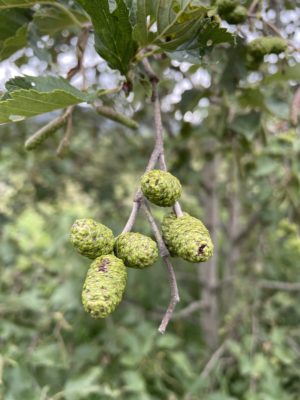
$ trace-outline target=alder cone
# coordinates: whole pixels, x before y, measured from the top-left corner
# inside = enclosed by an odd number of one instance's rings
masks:
[[[91,259],[107,254],[112,253],[113,249],[114,241],[114,236],[112,231],[107,227],[97,222],[92,219],[79,219],[74,222],[71,228],[70,236],[70,240],[73,245],[78,252],[83,255]]]
[[[246,7],[239,5],[236,8],[226,15],[225,14],[224,18],[228,23],[233,24],[238,24],[244,22],[247,18],[248,11]]]
[[[233,11],[238,5],[239,4],[237,0],[217,0],[215,4],[216,4],[218,12],[220,15],[221,16],[225,15]]]
[[[174,176],[168,172],[159,170],[151,170],[143,175],[141,179],[141,187],[142,191],[146,198],[154,204],[159,206],[166,207],[174,205],[181,195],[182,191],[181,185],[178,179]]]
[[[85,310],[87,312],[94,318],[105,318],[114,311],[121,301],[122,299],[126,284],[127,276],[127,271],[123,261],[112,255],[99,256],[94,260],[89,269],[83,286],[82,295],[82,303]]]
[[[247,46],[246,65],[249,69],[256,70],[263,61],[265,55],[270,54],[279,54],[285,51],[287,47],[287,42],[284,38],[269,36],[265,37],[260,37],[250,42]]]
[[[250,54],[254,57],[261,57],[267,54],[278,54],[286,50],[287,46],[287,42],[284,38],[269,36],[267,37],[262,37],[255,39],[248,44],[247,49]]]
[[[200,220],[191,216],[185,212],[182,216],[177,218],[174,213],[169,213],[164,218],[161,226],[164,240],[171,254],[171,255],[180,257],[185,260],[193,263],[206,261],[213,255],[213,245],[208,230]]]
[[[149,237],[139,233],[131,232],[127,232],[117,236],[115,244],[114,249],[116,256],[123,260],[124,264],[128,267],[132,268],[141,269],[148,267],[154,264],[158,257],[158,250],[156,242]]]

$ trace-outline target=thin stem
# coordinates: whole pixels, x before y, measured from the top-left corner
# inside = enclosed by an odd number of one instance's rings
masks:
[[[61,158],[62,158],[65,150],[69,145],[72,133],[72,115],[74,107],[75,106],[71,106],[68,110],[67,123],[64,135],[61,141],[60,142],[56,152],[56,155]]]
[[[210,373],[215,367],[218,363],[220,359],[223,355],[226,349],[227,343],[225,340],[218,349],[214,352],[209,360],[205,366],[205,367],[201,373],[200,376],[201,379],[207,379]]]
[[[159,80],[147,59],[143,59],[143,65],[148,76],[152,84],[152,100],[154,103],[154,114],[156,137],[156,143],[158,147],[159,157],[159,162],[161,170],[167,171],[167,166],[165,160],[164,148],[163,135],[163,127],[162,122],[160,101],[157,87]],[[183,216],[183,212],[179,203],[177,201],[173,208],[173,209],[177,217]]]
[[[167,257],[163,257],[163,261],[164,261],[168,269],[169,278],[171,293],[171,297],[170,302],[162,321],[158,329],[158,331],[162,334],[164,333],[171,318],[175,308],[176,304],[180,301],[176,279],[175,273],[171,262],[169,258]]]
[[[294,95],[291,103],[290,112],[290,119],[293,126],[297,126],[298,119],[300,108],[300,86],[299,86],[296,91]]]
[[[253,0],[248,10],[248,14],[252,14],[253,13],[255,9],[258,5],[260,1],[261,0]]]
[[[142,199],[142,203],[143,209],[150,224],[154,235],[158,245],[161,257],[168,257],[171,255],[170,254],[166,246],[159,229],[155,220],[152,214],[148,201],[143,197]]]
[[[169,304],[165,314],[158,329],[158,331],[162,334],[164,333],[170,320],[172,316],[177,303],[180,301],[177,283],[175,274],[174,269],[169,257],[169,252],[160,233],[159,229],[153,216],[150,208],[146,199],[143,199],[142,205],[147,218],[151,226],[152,230],[157,242],[160,252],[160,254],[167,268],[169,277],[171,295]]]
[[[263,280],[259,282],[259,287],[265,289],[276,290],[289,291],[293,292],[294,291],[300,291],[300,282],[289,282],[277,281],[267,280]]]
[[[140,189],[136,192],[136,194],[133,203],[132,209],[130,215],[124,228],[123,229],[122,233],[130,232],[134,224],[138,213],[141,206],[142,200],[142,193]]]
[[[262,18],[261,17],[262,22],[272,30],[280,37],[283,38],[283,36],[280,30],[280,29],[277,28],[274,24],[269,21]]]
[[[183,215],[183,211],[182,211],[180,203],[177,200],[175,204],[173,207],[174,213],[176,214],[177,218],[180,217],[184,216]]]
[[[83,66],[83,62],[84,54],[88,41],[89,33],[89,28],[85,26],[84,25],[81,32],[78,37],[76,48],[77,61],[77,65],[69,70],[67,74],[67,79],[70,79],[79,72],[81,72],[83,80],[82,90],[83,89],[84,91],[85,87],[85,71]]]
[[[97,91],[97,96],[100,97],[111,94],[114,94],[120,92],[122,89],[122,85],[119,86],[115,88],[109,89],[101,89]]]

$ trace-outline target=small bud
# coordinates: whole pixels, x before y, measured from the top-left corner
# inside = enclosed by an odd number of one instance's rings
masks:
[[[215,4],[216,4],[219,15],[223,17],[225,15],[233,11],[238,5],[238,1],[236,0],[217,0]]]
[[[247,18],[247,14],[248,10],[244,6],[238,5],[236,8],[226,15],[225,14],[224,18],[228,23],[232,24],[236,24],[243,23]]]

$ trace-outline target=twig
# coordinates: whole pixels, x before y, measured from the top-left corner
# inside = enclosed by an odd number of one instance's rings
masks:
[[[153,217],[149,206],[140,189],[139,188],[135,195],[131,212],[122,233],[130,231],[134,224],[139,210],[142,204],[149,222],[151,226],[159,248],[161,256],[168,270],[171,294],[170,302],[165,314],[159,327],[158,331],[163,334],[165,331],[174,311],[176,305],[179,300],[178,288],[177,285],[176,278],[172,264],[169,258],[169,252],[164,242],[157,225]],[[158,161],[162,170],[166,171],[167,169],[164,154],[163,131],[160,102],[159,98],[157,85],[159,80],[152,68],[147,59],[143,59],[143,64],[146,72],[152,84],[152,97],[151,99],[154,104],[155,136],[155,144],[146,168],[146,172],[152,170]],[[177,216],[183,215],[181,208],[178,202],[175,203],[174,210]]]
[[[100,97],[107,95],[114,94],[120,92],[122,89],[123,85],[120,85],[116,87],[111,89],[101,89],[97,91],[97,96]]]
[[[86,47],[89,35],[90,25],[82,25],[82,29],[80,34],[79,34],[77,43],[76,47],[77,61],[77,65],[73,68],[68,71],[67,75],[67,79],[70,80],[77,72],[81,72],[83,79],[83,90],[85,86],[84,70],[83,63],[84,54]],[[67,116],[67,124],[64,135],[59,144],[56,151],[56,155],[62,159],[64,153],[66,149],[69,145],[72,133],[72,117],[74,106],[68,107],[66,112]],[[68,13],[71,13],[67,10],[64,10]]]
[[[164,333],[171,318],[173,314],[176,304],[180,301],[177,284],[176,278],[173,266],[169,258],[169,252],[160,233],[160,232],[146,200],[144,198],[143,203],[143,208],[147,218],[150,224],[157,242],[160,252],[160,254],[166,266],[167,266],[170,284],[171,294],[170,302],[165,314],[158,329],[158,331],[162,334]]]
[[[299,86],[296,91],[293,98],[291,105],[290,114],[290,119],[293,126],[296,126],[298,121],[298,117],[300,113],[300,86]]]
[[[130,118],[125,115],[115,111],[115,110],[109,107],[105,106],[95,106],[95,109],[98,114],[128,127],[135,130],[138,129],[139,125],[136,121]]]
[[[170,254],[166,246],[159,229],[150,209],[148,201],[143,197],[142,200],[142,205],[147,218],[150,224],[158,245],[161,257],[168,257],[171,255]]]
[[[154,115],[156,136],[157,144],[159,148],[160,152],[159,157],[159,161],[161,170],[167,171],[167,166],[165,160],[163,138],[163,127],[162,123],[160,102],[157,85],[159,81],[158,77],[153,70],[148,60],[144,58],[143,63],[146,73],[147,73],[152,84],[152,100],[154,103]],[[173,209],[177,217],[179,217],[183,215],[179,202],[177,202]]]
[[[84,26],[79,36],[78,35],[78,39],[76,47],[77,61],[77,65],[69,70],[67,74],[67,79],[71,79],[78,72],[83,72],[83,60],[84,54],[88,40],[90,28],[88,26]]]
[[[294,291],[300,291],[300,282],[292,282],[294,283],[280,281],[264,280],[263,280],[259,282],[259,287],[265,289],[278,290],[289,291],[293,292]]]
[[[179,217],[183,216],[183,212],[181,208],[180,204],[177,200],[175,204],[173,207],[173,209],[177,217]]]
[[[203,370],[200,375],[200,378],[205,379],[207,379],[210,373],[214,368],[224,353],[226,349],[226,341],[224,341],[218,349],[214,352]]]
[[[252,14],[260,1],[261,0],[253,0],[248,10],[248,14]]]
[[[158,331],[162,334],[164,333],[171,318],[174,311],[176,305],[180,300],[175,273],[171,262],[169,258],[167,257],[163,257],[163,260],[166,265],[168,270],[169,278],[171,293],[171,297],[169,305],[164,316],[158,329]]]
[[[262,22],[272,30],[280,37],[283,38],[283,36],[281,32],[274,24],[269,21],[264,19],[265,18],[261,18]]]
[[[60,142],[58,147],[56,151],[56,155],[61,158],[62,158],[65,150],[69,145],[71,136],[72,134],[72,114],[74,107],[75,106],[72,106],[68,108],[68,110],[67,123],[64,135],[61,141]]]
[[[142,200],[142,193],[140,189],[136,192],[134,199],[132,209],[129,217],[124,228],[123,229],[122,233],[130,232],[134,224],[139,210],[141,206]]]
[[[145,172],[152,170],[155,166],[160,157],[164,153],[163,144],[163,132],[161,122],[158,121],[158,118],[161,118],[159,100],[157,89],[158,78],[152,69],[147,59],[143,59],[143,64],[150,80],[152,84],[153,89],[152,100],[155,104],[155,144],[152,152],[149,159],[146,167]],[[133,226],[139,210],[141,205],[141,201],[142,195],[141,189],[138,189],[135,195],[131,212],[128,220],[124,228],[122,233],[130,231]]]
[[[197,301],[195,301],[191,303],[186,307],[173,314],[172,319],[176,319],[187,318],[196,311],[205,309],[208,306],[201,300]]]

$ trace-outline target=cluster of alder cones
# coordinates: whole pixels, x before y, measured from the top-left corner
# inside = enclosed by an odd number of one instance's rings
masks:
[[[155,241],[149,237],[137,232],[125,232],[115,238],[111,229],[91,219],[79,219],[74,222],[71,229],[70,240],[77,251],[82,255],[94,260],[87,273],[82,292],[82,301],[84,309],[94,318],[104,318],[114,311],[122,299],[126,284],[127,276],[127,268],[144,269],[154,264],[158,257],[158,247]],[[172,212],[165,216],[161,225],[163,238],[171,256],[176,256],[193,263],[207,261],[213,254],[213,245],[208,231],[201,221],[184,212],[179,218]],[[154,204],[163,207],[172,207],[182,194],[182,188],[178,179],[168,172],[157,170],[151,170],[143,175],[141,179],[141,189],[145,197]]]

